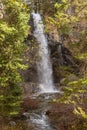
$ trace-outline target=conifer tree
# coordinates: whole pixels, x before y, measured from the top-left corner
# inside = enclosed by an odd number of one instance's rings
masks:
[[[22,92],[21,88],[19,84],[22,80],[21,76],[20,75],[19,70],[24,69],[26,69],[26,65],[25,65],[21,62],[23,61],[22,56],[24,48],[24,38],[28,35],[29,27],[27,23],[29,18],[28,10],[26,5],[24,4],[19,0],[1,0],[0,2],[0,6],[3,7],[0,13],[1,13],[0,22],[0,115],[3,116],[9,116],[18,114],[19,108],[21,102]]]

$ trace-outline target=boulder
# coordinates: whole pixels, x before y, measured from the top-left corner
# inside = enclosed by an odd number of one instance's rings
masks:
[[[9,127],[13,127],[16,126],[16,122],[14,121],[10,121],[9,123]]]

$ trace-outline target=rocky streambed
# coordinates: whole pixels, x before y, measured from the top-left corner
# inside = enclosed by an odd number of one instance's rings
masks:
[[[86,130],[87,128],[85,124],[87,123],[86,120],[85,120],[80,116],[75,115],[73,112],[74,109],[72,104],[67,104],[55,102],[54,101],[59,99],[63,94],[64,93],[41,93],[41,94],[36,92],[39,92],[35,88],[35,84],[32,88],[31,90],[28,85],[27,83],[25,86],[26,90],[28,91],[23,92],[25,93],[23,101],[21,107],[20,113],[18,117],[15,117],[8,122],[6,124],[3,128],[2,130]],[[87,110],[85,104],[85,110]],[[30,89],[28,90],[27,90],[28,88]]]
[[[50,111],[52,108],[52,104],[54,97],[55,99],[57,95],[61,95],[58,93],[53,94],[55,93],[45,93],[41,94],[36,94],[36,95],[34,94],[30,97],[25,98],[24,100],[23,109],[26,109],[23,111],[27,111],[23,113],[22,116],[25,120],[26,119],[27,124],[26,126],[28,127],[28,123],[32,123],[31,124],[34,128],[34,130],[55,130],[55,129],[52,124],[50,118],[49,120],[49,116],[47,115],[49,115],[51,111]],[[28,129],[30,128],[26,128]]]
[[[64,94],[58,91],[57,93],[36,93],[36,90],[35,93],[30,94],[29,93],[27,97],[25,97],[22,105],[22,110],[21,117],[23,120],[24,124],[26,124],[24,130],[80,130],[86,130],[86,126],[83,125],[87,122],[80,116],[78,116],[73,113],[74,108],[73,105],[74,104],[67,104],[55,102],[54,101],[59,99],[59,98]],[[84,108],[86,109],[86,105]],[[83,128],[84,126],[84,129]]]

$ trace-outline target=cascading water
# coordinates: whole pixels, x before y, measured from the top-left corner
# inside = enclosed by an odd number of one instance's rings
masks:
[[[44,33],[44,27],[40,14],[36,13],[32,13],[33,18],[34,22],[34,26],[35,30],[34,31],[34,35],[39,43],[39,58],[40,58],[38,63],[37,64],[38,74],[40,86],[41,92],[46,93],[51,93],[56,92],[53,82],[52,73],[52,65],[51,65],[49,53],[48,48],[48,43]]]
[[[35,130],[53,130],[53,128],[51,128],[50,124],[46,116],[43,114],[42,115],[33,113],[30,118],[30,120],[33,124],[37,125],[36,126]]]

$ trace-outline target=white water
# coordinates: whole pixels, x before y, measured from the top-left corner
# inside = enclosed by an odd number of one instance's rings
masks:
[[[32,13],[33,18],[34,22],[34,26],[35,30],[34,31],[34,35],[39,43],[39,53],[38,51],[39,55],[39,59],[40,58],[38,63],[37,64],[38,74],[40,86],[39,86],[42,93],[52,93],[57,92],[55,89],[53,82],[52,73],[52,67],[50,59],[50,57],[48,49],[48,43],[44,33],[44,27],[40,14],[36,13]]]
[[[50,126],[50,125],[47,118],[44,114],[40,115],[34,113],[34,115],[33,113],[31,117],[30,118],[31,122],[36,125],[36,126],[35,130],[53,130]]]

